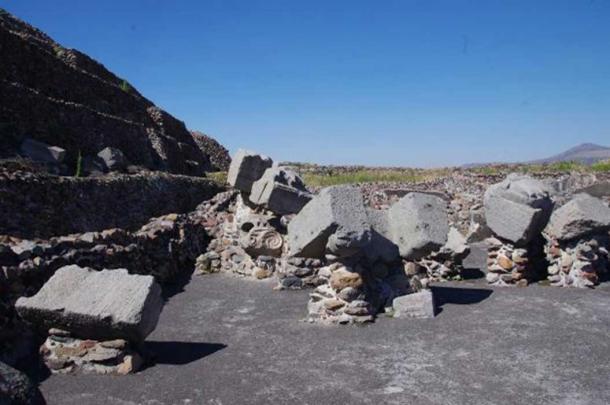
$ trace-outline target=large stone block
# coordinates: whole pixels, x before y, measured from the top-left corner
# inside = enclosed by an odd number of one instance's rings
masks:
[[[136,342],[144,340],[156,327],[163,304],[161,289],[152,276],[134,275],[128,274],[127,269],[118,269],[97,271],[72,265],[60,268],[41,289],[37,294],[29,298],[23,297],[16,302],[16,309],[22,318],[40,328],[58,328],[70,331],[74,336],[98,340],[123,339]]]
[[[422,290],[422,291],[401,296],[394,299],[393,302],[394,317],[399,318],[433,318],[436,313],[436,307],[432,290]]]
[[[239,149],[233,158],[230,165],[227,177],[228,184],[239,190],[250,193],[253,183],[260,179],[268,168],[272,167],[273,163],[272,159],[266,156],[257,154],[253,152],[242,149]]]
[[[485,193],[484,199],[485,215],[488,226],[497,236],[518,245],[525,245],[539,234],[546,225],[552,212],[553,204],[550,197],[551,191],[548,185],[527,176],[511,174],[503,181],[489,187]]]
[[[128,161],[122,152],[122,151],[116,148],[106,147],[97,154],[97,155],[104,163],[109,171],[121,171],[125,170],[128,164]]]
[[[28,138],[26,138],[21,145],[21,154],[35,161],[59,164],[64,161],[66,154],[65,149],[55,146],[50,146],[44,143]]]
[[[446,243],[449,230],[446,202],[442,198],[428,194],[420,193],[409,193],[391,207],[388,211],[388,219],[392,241],[399,247],[400,255],[404,258],[411,260],[417,260],[438,249]]]
[[[263,205],[273,212],[282,215],[297,213],[311,200],[312,196],[306,188],[301,178],[293,171],[280,167],[271,167],[266,170],[261,178],[253,183],[249,198],[252,203],[259,205]]]
[[[554,211],[548,224],[545,229],[545,233],[552,238],[564,241],[580,238],[590,235],[607,232],[610,228],[610,208],[600,199],[584,194],[578,194],[570,201],[558,209]]]
[[[357,188],[352,186],[337,186],[324,189],[307,204],[288,225],[288,233],[287,237],[291,255],[295,256],[319,258],[328,252],[338,256],[350,256],[363,250],[371,239],[371,230],[368,220],[361,191]]]
[[[388,210],[366,209],[367,217],[372,229],[371,238],[371,242],[365,248],[366,257],[372,262],[379,260],[388,263],[394,262],[400,258],[398,246],[391,240],[390,227],[388,219]]]

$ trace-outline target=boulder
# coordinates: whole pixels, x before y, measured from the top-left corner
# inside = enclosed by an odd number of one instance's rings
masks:
[[[337,256],[343,257],[350,256],[362,251],[371,240],[371,229],[369,225],[362,194],[359,188],[351,186],[336,186],[323,189],[289,222],[287,238],[291,255],[303,257],[322,258],[327,251]]]
[[[388,219],[387,210],[367,209],[367,217],[372,229],[371,234],[371,241],[365,248],[365,255],[372,263],[378,260],[387,263],[391,263],[399,259],[400,257],[398,246],[391,240],[390,228]]]
[[[152,276],[132,275],[125,269],[118,269],[97,271],[73,265],[60,268],[41,289],[37,294],[29,298],[23,297],[18,300],[15,305],[20,317],[42,329],[57,328],[70,331],[74,336],[96,340],[124,339],[135,342],[143,341],[155,328],[163,305],[161,289]]]
[[[34,140],[30,138],[26,138],[21,145],[20,150],[22,155],[36,161],[50,163],[60,164],[64,161],[66,154],[65,149],[55,146],[50,146],[44,143]]]
[[[118,148],[106,147],[96,155],[103,160],[105,165],[109,171],[124,171],[129,163],[122,152]]]
[[[545,234],[558,240],[564,241],[581,238],[585,236],[607,232],[610,228],[610,208],[602,200],[586,194],[578,194],[574,198],[558,209],[554,211],[548,224],[545,230]]]
[[[501,238],[509,241],[516,245],[524,245],[528,243],[539,234],[547,224],[553,208],[553,203],[550,197],[551,191],[549,187],[542,182],[527,176],[515,174],[511,174],[503,181],[489,187],[485,193],[484,198],[485,215],[487,224],[494,234]]]
[[[227,177],[228,184],[237,189],[246,193],[250,193],[253,183],[260,179],[268,168],[272,167],[273,163],[272,159],[266,156],[257,154],[253,152],[242,149],[239,149],[233,158],[230,165]]]
[[[442,198],[424,193],[409,193],[388,209],[388,220],[392,241],[398,246],[400,254],[404,259],[417,260],[438,249],[446,243],[449,230],[446,202]]]
[[[433,318],[436,313],[436,308],[433,293],[430,289],[422,290],[422,291],[394,298],[393,302],[394,318]]]
[[[253,183],[249,198],[252,203],[259,205],[263,205],[270,210],[280,215],[294,214],[299,212],[305,204],[311,200],[312,196],[306,188],[301,178],[294,172],[285,168],[279,167],[271,167],[266,169],[263,175],[260,179]]]
[[[37,388],[25,374],[13,368],[2,362],[0,362],[0,404],[44,404],[45,402]]]

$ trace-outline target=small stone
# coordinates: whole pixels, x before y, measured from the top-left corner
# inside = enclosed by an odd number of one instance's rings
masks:
[[[124,349],[128,346],[128,342],[126,340],[120,339],[114,339],[116,340],[103,341],[99,343],[102,347],[108,348],[119,349]]]
[[[264,268],[258,267],[256,267],[253,272],[254,277],[260,280],[260,279],[264,279],[270,277],[272,274],[273,273],[269,270]]]
[[[334,311],[346,305],[345,304],[344,302],[336,299],[329,299],[324,301],[324,305],[326,309],[333,311]]]
[[[504,269],[504,270],[509,271],[512,269],[514,264],[512,260],[507,257],[503,255],[499,255],[501,256],[498,256],[497,261],[498,265]]]
[[[336,290],[341,290],[347,287],[359,288],[363,285],[363,281],[359,273],[351,272],[344,268],[334,271],[330,279],[330,286]]]
[[[48,332],[49,335],[60,336],[64,337],[68,337],[71,335],[69,331],[64,330],[56,328],[50,328]]]
[[[137,354],[132,354],[134,355],[129,355],[125,356],[122,363],[118,366],[117,373],[120,375],[125,375],[136,372],[141,368],[144,362],[141,356]]]
[[[497,273],[489,272],[486,275],[486,279],[488,283],[494,283],[498,281],[499,280],[499,276]]]

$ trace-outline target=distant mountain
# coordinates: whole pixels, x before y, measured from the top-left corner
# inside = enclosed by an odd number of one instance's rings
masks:
[[[547,158],[526,162],[537,164],[552,163],[566,161],[574,161],[586,164],[592,164],[599,161],[610,159],[610,148],[590,143],[583,143],[556,155]]]
[[[558,154],[546,158],[523,162],[520,163],[531,164],[545,164],[568,161],[574,161],[588,165],[601,161],[610,159],[610,148],[592,143],[583,143]],[[489,162],[485,163],[470,163],[460,166],[465,169],[474,168],[485,166],[507,164],[517,164],[519,163],[499,162]]]

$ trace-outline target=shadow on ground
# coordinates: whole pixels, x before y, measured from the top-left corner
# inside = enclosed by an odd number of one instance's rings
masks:
[[[448,304],[469,305],[479,303],[488,298],[493,292],[493,290],[486,289],[472,288],[448,287],[444,287],[432,286],[431,288],[434,294],[437,308],[437,314],[443,311],[443,305]]]
[[[184,365],[201,359],[227,347],[225,344],[213,343],[182,342],[174,341],[148,341],[144,343],[144,349],[151,358],[151,362],[150,366],[157,364]]]

